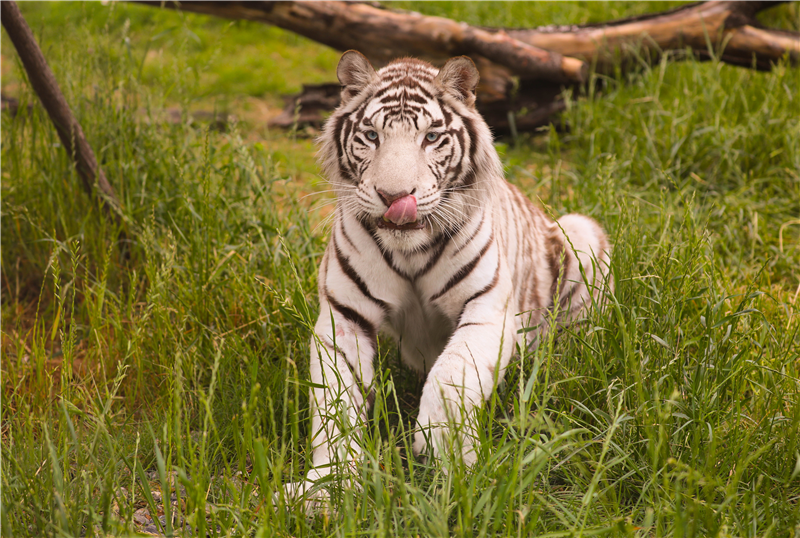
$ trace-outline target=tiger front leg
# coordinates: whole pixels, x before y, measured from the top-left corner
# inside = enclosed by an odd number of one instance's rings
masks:
[[[493,393],[497,383],[501,380],[515,347],[516,332],[513,308],[510,299],[510,279],[505,285],[501,284],[489,292],[465,304],[456,328],[447,345],[429,372],[422,394],[418,419],[419,429],[415,434],[413,449],[415,455],[420,455],[430,448],[434,457],[440,460],[448,454],[448,448],[453,443],[469,466],[478,458],[474,448],[475,436],[475,412]]]
[[[287,484],[286,491],[288,497],[294,499],[304,498],[308,509],[312,510],[329,495],[321,489],[314,490],[315,482],[333,472],[352,474],[358,458],[362,452],[360,442],[367,412],[374,399],[372,384],[374,376],[373,360],[376,350],[376,341],[371,321],[331,298],[322,297],[321,312],[311,342],[310,365],[310,377],[313,387],[310,391],[312,467],[304,481]]]

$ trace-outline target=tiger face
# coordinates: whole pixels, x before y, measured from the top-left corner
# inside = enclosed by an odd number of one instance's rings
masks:
[[[343,56],[336,74],[343,86],[342,104],[327,123],[322,138],[322,154],[332,156],[323,163],[329,178],[337,190],[340,210],[352,213],[386,248],[407,251],[418,251],[445,235],[452,235],[467,218],[471,208],[480,203],[482,187],[478,180],[482,167],[500,168],[493,148],[479,152],[480,128],[487,130],[474,108],[478,71],[468,57],[455,58],[440,70],[424,62],[406,59],[392,63],[376,72],[363,55],[351,50]]]

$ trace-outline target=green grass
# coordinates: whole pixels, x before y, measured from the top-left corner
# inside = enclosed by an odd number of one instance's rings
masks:
[[[108,51],[108,61],[119,62],[125,56],[135,77],[147,85],[161,84],[167,97],[200,99],[210,97],[221,99],[240,95],[257,96],[294,93],[300,90],[301,84],[328,81],[338,59],[336,52],[292,33],[251,21],[234,21],[122,3],[110,3],[107,7],[95,2],[59,2],[55,4],[32,2],[23,6],[26,19],[38,38],[51,46],[44,45],[46,54],[57,71],[63,63],[63,57],[78,52],[73,49],[54,46],[63,35],[61,25],[69,26],[75,34],[70,37],[87,45],[100,36],[116,41],[120,46]]]
[[[137,531],[136,509],[169,514],[177,507],[193,534],[277,536],[796,536],[800,527],[800,229],[800,70],[781,66],[766,74],[710,62],[661,63],[632,77],[598,79],[587,94],[573,96],[558,128],[497,143],[511,180],[555,215],[579,211],[599,219],[613,239],[616,289],[605,309],[515,362],[480,418],[479,464],[473,471],[456,464],[450,473],[406,458],[420,384],[397,360],[392,342],[382,340],[376,406],[364,429],[366,453],[355,488],[333,480],[333,511],[307,518],[300,506],[271,502],[284,483],[304,475],[307,451],[307,345],[316,314],[316,272],[327,234],[305,193],[323,189],[309,141],[268,131],[250,116],[224,133],[202,124],[169,123],[163,109],[242,103],[244,94],[272,99],[306,81],[333,80],[336,53],[277,30],[131,5],[21,4],[124,207],[126,244],[84,193],[48,119],[37,104],[30,115],[2,116],[2,283],[2,536],[126,535]],[[608,3],[489,6],[475,3],[403,5],[485,24],[528,24],[524,11],[540,24],[600,20],[663,7]],[[3,88],[26,104],[35,102],[3,33]],[[797,6],[783,6],[768,16],[787,28],[797,23]],[[165,517],[165,534],[189,535]]]

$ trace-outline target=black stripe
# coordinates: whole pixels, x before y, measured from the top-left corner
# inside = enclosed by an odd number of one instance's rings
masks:
[[[388,105],[386,104],[380,109],[380,113],[386,116],[398,115],[401,116],[408,112],[421,113],[426,109],[405,103],[402,98],[397,104]]]
[[[532,309],[538,311],[541,307],[541,300],[539,295],[536,263],[532,265],[530,272],[530,277],[528,280],[528,284],[525,288],[532,288],[531,297]],[[526,254],[525,259],[533,263],[532,256],[536,249],[534,244],[531,250],[534,252],[528,252],[528,248],[526,248]],[[535,237],[530,239],[531,242],[535,240]],[[530,243],[526,242],[526,247],[528,247]]]
[[[326,248],[324,255],[324,256],[322,261],[324,266],[324,271],[327,276],[328,271],[329,263],[329,261],[330,255],[329,257],[329,252]]]
[[[435,265],[441,257],[448,244],[446,234],[443,233],[438,236],[436,240],[440,245],[430,258],[425,266],[419,272],[414,275],[413,280],[417,279],[429,272]]]
[[[530,204],[526,204],[526,199],[522,197],[518,190],[514,190],[514,194],[517,199],[517,204],[521,211],[522,223],[531,223],[530,229],[530,233],[527,237],[525,254],[523,263],[526,261],[531,264],[528,281],[525,289],[532,288],[530,299],[532,310],[537,311],[537,314],[541,316],[541,298],[539,294],[538,281],[538,267],[533,258],[539,254],[539,228],[535,218],[535,214],[530,211]]]
[[[333,242],[334,248],[338,262],[344,273],[359,289],[363,295],[372,301],[384,310],[384,312],[388,312],[388,307],[385,302],[373,296],[370,292],[366,284],[350,264],[348,258],[340,251],[336,238],[336,233],[333,236]]]
[[[328,292],[327,287],[325,290],[325,294],[328,301],[333,308],[346,319],[356,324],[371,341],[375,341],[377,334],[376,328],[363,316],[355,310],[336,301]]]
[[[469,137],[470,146],[469,150],[470,164],[473,168],[475,165],[475,156],[477,152],[477,143],[478,137],[474,121],[470,118],[466,116],[461,116],[461,119],[464,125]]]
[[[571,306],[570,304],[573,297],[578,288],[582,283],[580,282],[572,282],[572,286],[567,294],[560,297],[559,304],[562,311],[561,314],[568,306],[571,311]]]
[[[440,99],[442,98],[437,98],[437,101],[443,114],[444,118],[445,125],[450,125],[452,122],[452,114],[448,106]]]
[[[461,326],[461,319],[463,316],[467,306],[470,302],[491,291],[497,284],[499,280],[499,274],[500,262],[499,257],[497,265],[492,281],[486,286],[474,294],[464,302],[458,317],[457,327],[460,328]]]
[[[513,220],[514,232],[513,237],[516,238],[514,263],[512,269],[513,273],[516,277],[515,287],[521,284],[520,280],[521,278],[519,264],[519,257],[522,245],[520,244],[526,240],[526,239],[521,230],[519,224],[519,216],[518,209],[515,204],[509,204],[510,206],[513,219],[507,219],[507,230],[508,230]],[[511,240],[510,234],[508,234],[507,242]],[[521,297],[524,297],[524,288]]]
[[[430,298],[430,302],[437,299],[446,293],[470,274],[474,269],[494,241],[494,235],[492,234],[476,257],[466,264],[445,284],[444,288]]]
[[[400,95],[392,95],[391,92],[396,91],[401,88],[414,90],[423,96],[426,100],[430,100],[435,97],[425,88],[421,84],[410,77],[406,77],[401,80],[396,81],[392,81],[389,85],[379,88],[372,97],[372,99],[378,99],[389,95],[393,98],[399,100]]]
[[[411,277],[403,271],[396,267],[391,253],[383,248],[378,239],[374,230],[370,230],[365,222],[359,219],[359,222],[363,228],[370,236],[376,245],[387,265],[398,275],[407,280],[411,280]]]
[[[350,143],[352,135],[356,125],[360,124],[371,96],[365,96],[361,103],[352,112],[336,117],[333,132],[337,149],[339,170],[343,178],[355,183],[358,182],[354,175],[356,171],[352,165],[346,146]]]
[[[465,126],[469,140],[469,168],[462,181],[464,185],[470,185],[474,184],[476,177],[475,169],[477,164],[476,161],[477,145],[478,137],[475,125],[472,119],[463,115],[461,118]]]
[[[492,281],[479,291],[474,294],[464,302],[464,309],[468,303],[476,299],[492,290],[496,285],[499,280],[499,258],[498,260],[498,264]]]
[[[480,222],[469,238],[460,246],[454,251],[454,255],[458,253],[469,244],[473,241],[482,228],[485,220],[485,213],[482,213]]]
[[[474,168],[475,167],[471,167],[466,173],[463,178],[460,184],[466,186],[472,186],[476,183],[477,174]]]
[[[350,135],[352,132],[352,122],[348,119],[343,125],[342,131],[340,135],[344,142],[342,144],[344,153],[339,162],[339,169],[344,178],[353,183],[357,183],[359,182],[355,174],[355,169],[350,159],[349,148],[345,145],[348,145],[350,141]]]
[[[568,251],[564,251],[564,256],[563,273],[562,277],[561,287],[559,291],[559,297],[563,294],[568,279],[569,271],[571,263],[571,258]],[[563,248],[567,248],[565,244]]]
[[[363,383],[353,364],[350,361],[345,353],[337,346],[335,346],[326,342],[321,338],[320,340],[324,346],[335,354],[341,355],[344,359],[344,361],[355,381],[360,393],[362,394],[362,399],[366,393],[365,401],[367,408],[371,408],[374,403],[375,397],[375,393],[374,389],[367,394],[366,388]]]
[[[530,310],[536,311],[541,316],[541,305],[538,287],[538,281],[536,277],[536,271],[532,269],[531,277],[528,282],[533,282],[531,286],[529,283],[528,288],[532,288],[529,299],[530,305],[531,306]]]
[[[359,250],[349,236],[346,231],[344,221],[344,217],[339,219],[340,228],[342,235],[351,248],[356,251],[356,253],[360,254]]]
[[[551,242],[552,240],[552,236],[549,237],[547,245],[548,249],[546,256],[551,277],[552,280],[550,294],[550,306],[554,304],[556,292],[558,287],[559,274],[561,265],[560,262],[561,255],[564,251],[563,245],[561,245],[561,249],[554,248],[554,246]]]
[[[415,93],[411,92],[405,92],[404,97],[407,101],[418,103],[423,105],[427,105],[430,101],[430,100]]]
[[[458,142],[458,148],[461,155],[461,158],[455,161],[456,163],[451,177],[456,180],[460,179],[463,170],[465,145],[464,131],[459,129],[460,130],[451,130],[447,132]]]
[[[361,381],[360,377],[355,370],[354,365],[350,361],[345,353],[341,349],[340,347],[333,344],[325,341],[324,338],[320,338],[321,343],[330,351],[334,353],[334,355],[338,355],[344,358],[346,364],[353,375],[354,379],[361,385]]]
[[[447,130],[444,134],[451,136],[455,142],[450,149],[450,154],[451,160],[457,144],[461,158],[457,160],[451,176],[456,179],[460,177],[463,169],[464,159],[464,150],[465,146],[464,139],[464,132],[463,128],[459,129],[452,129],[453,117],[456,113],[439,98],[439,107],[441,110]],[[448,168],[447,173],[452,171]]]
[[[451,136],[458,143],[458,148],[461,154],[461,158],[457,160],[455,168],[451,177],[457,179],[461,176],[463,168],[465,143],[463,129],[455,129],[451,128],[453,117],[456,113],[440,99],[437,100],[444,117],[445,124],[449,129],[444,133]],[[451,157],[455,148],[451,146]]]
[[[480,326],[488,324],[484,322],[467,322],[469,323],[465,323],[458,325],[454,332],[455,332],[463,328],[470,326]]]
[[[335,117],[333,127],[333,137],[336,145],[337,155],[337,161],[341,178],[352,180],[343,164],[344,156],[344,148],[342,142],[342,132],[343,126],[346,120],[345,114],[338,117]]]

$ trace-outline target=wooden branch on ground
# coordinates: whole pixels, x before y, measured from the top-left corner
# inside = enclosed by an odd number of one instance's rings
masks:
[[[381,65],[397,57],[410,55],[430,60],[440,64],[450,56],[478,54],[531,78],[541,78],[563,82],[584,82],[587,71],[584,62],[542,49],[510,38],[502,32],[493,32],[441,17],[425,16],[417,13],[386,10],[369,4],[334,1],[302,2],[235,2],[215,1],[161,2],[157,0],[142,3],[213,15],[233,19],[255,20],[281,27],[342,51],[352,49],[361,50],[374,64]]]
[[[758,12],[783,2],[735,1],[713,1],[687,5],[669,11],[600,24],[508,29],[477,27],[444,18],[387,8],[373,3],[353,3],[331,0],[310,2],[249,2],[193,1],[175,2],[145,1],[141,3],[236,19],[254,20],[278,26],[342,51],[350,49],[361,50],[377,68],[396,57],[413,55],[441,66],[451,56],[470,55],[481,73],[477,102],[479,109],[496,111],[495,118],[486,120],[496,129],[508,131],[515,115],[518,129],[542,125],[541,111],[561,109],[553,105],[559,98],[562,86],[577,86],[586,81],[587,65],[591,64],[598,72],[606,73],[621,65],[624,71],[668,51],[691,49],[701,60],[715,57],[732,64],[767,69],[784,58],[793,65],[800,63],[800,33],[761,28],[755,17]]]
[[[99,167],[94,154],[84,135],[80,125],[73,115],[43,54],[16,3],[10,0],[0,1],[2,23],[19,55],[31,85],[41,101],[56,129],[63,146],[73,161],[85,191],[91,196],[96,186],[104,211],[119,225],[121,218],[119,203],[112,187]]]
[[[800,64],[800,33],[761,28],[755,17],[758,12],[785,2],[775,1],[712,1],[692,4],[669,11],[599,24],[576,26],[547,26],[534,29],[505,29],[510,37],[530,45],[593,62],[601,73],[610,71],[619,60],[634,54],[650,53],[659,54],[665,51],[689,48],[702,55],[715,53],[721,61],[738,65],[767,69],[786,56],[791,64]]]

